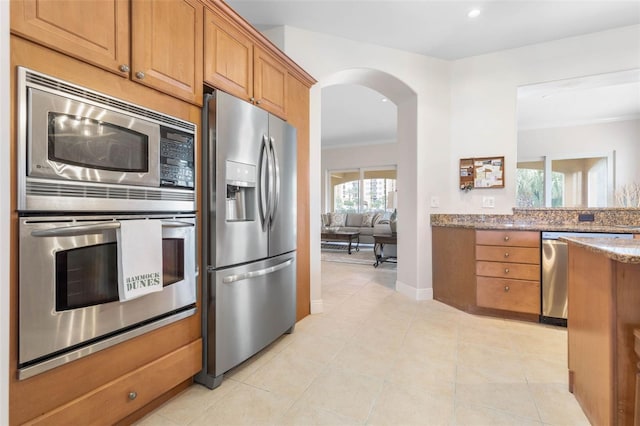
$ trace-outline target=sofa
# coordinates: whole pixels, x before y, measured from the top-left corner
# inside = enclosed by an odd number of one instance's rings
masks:
[[[338,232],[356,231],[360,231],[360,238],[359,242],[363,244],[373,244],[374,240],[373,235],[391,234],[391,229],[389,225],[389,221],[387,217],[390,213],[380,212],[369,212],[365,213],[328,213],[322,214],[322,223],[323,229],[330,228]]]

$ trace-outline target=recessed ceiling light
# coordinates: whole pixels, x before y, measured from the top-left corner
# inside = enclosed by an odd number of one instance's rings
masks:
[[[388,98],[382,98],[381,101],[384,102],[388,102]]]
[[[480,9],[473,9],[468,12],[468,17],[474,19],[472,18],[477,18],[480,14],[481,13]]]

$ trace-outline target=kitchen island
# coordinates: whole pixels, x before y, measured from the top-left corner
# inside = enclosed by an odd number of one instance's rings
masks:
[[[565,238],[569,244],[568,349],[569,390],[573,393],[592,424],[597,425],[633,425],[635,413],[637,360],[634,350],[634,330],[640,326],[640,240]]]

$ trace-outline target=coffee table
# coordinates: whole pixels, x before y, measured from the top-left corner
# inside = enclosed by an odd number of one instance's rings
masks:
[[[384,234],[382,235],[374,235],[374,254],[376,261],[373,266],[375,267],[379,266],[382,262],[388,262],[397,263],[397,256],[384,256],[384,245],[397,245],[397,234],[390,235],[388,234]]]
[[[321,234],[321,241],[334,241],[332,242],[340,241],[344,241],[348,242],[348,254],[351,254],[352,243],[355,242],[356,244],[355,250],[359,252],[359,240],[360,232],[355,232],[339,231],[333,232],[323,231]]]

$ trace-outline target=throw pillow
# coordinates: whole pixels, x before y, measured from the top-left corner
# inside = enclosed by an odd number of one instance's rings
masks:
[[[360,226],[367,227],[372,227],[373,225],[373,221],[375,214],[371,212],[366,212],[363,214],[362,221],[362,225]]]
[[[345,226],[346,216],[346,214],[342,213],[331,213],[331,217],[330,226],[334,227],[335,226],[341,227]]]
[[[330,226],[331,220],[331,214],[329,213],[323,213],[325,214],[321,214],[322,224],[323,227],[327,227]]]
[[[372,220],[372,226],[375,226],[381,220],[383,216],[382,214],[378,212],[377,214],[376,212]]]

